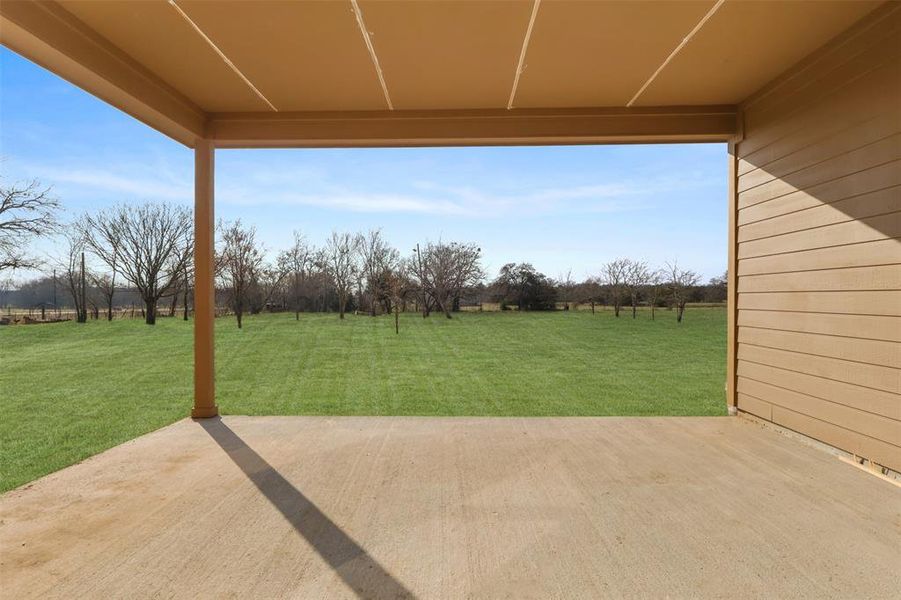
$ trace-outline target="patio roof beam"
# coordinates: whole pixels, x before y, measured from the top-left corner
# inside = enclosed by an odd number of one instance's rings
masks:
[[[185,145],[193,147],[196,140],[203,137],[206,121],[206,113],[187,98],[73,16],[55,2],[36,1],[32,2],[0,2],[0,40],[5,46]]]
[[[340,112],[212,113],[206,135],[218,148],[291,147],[357,147],[580,144],[611,143],[726,142],[737,133],[737,108],[731,105],[717,106],[562,109],[462,110]]]

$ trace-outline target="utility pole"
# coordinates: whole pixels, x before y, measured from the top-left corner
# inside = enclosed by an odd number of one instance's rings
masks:
[[[81,271],[80,275],[81,279],[80,285],[81,289],[81,306],[80,313],[77,318],[78,322],[83,323],[87,322],[86,293],[85,257],[84,251],[81,254]]]

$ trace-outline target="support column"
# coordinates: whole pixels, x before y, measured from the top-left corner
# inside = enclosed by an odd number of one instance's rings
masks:
[[[214,328],[215,306],[214,267],[214,155],[215,151],[212,142],[206,139],[195,142],[195,198],[194,217],[195,221],[194,270],[195,275],[194,296],[195,315],[194,322],[194,404],[191,414],[192,418],[205,418],[217,416],[219,411],[215,401],[214,374]]]
[[[738,314],[737,305],[738,265],[737,256],[738,198],[737,178],[738,172],[737,139],[729,142],[728,147],[728,174],[729,180],[728,197],[728,251],[727,274],[727,367],[726,394],[727,408],[730,414],[736,412],[737,402],[737,393],[736,389],[737,377],[737,318]]]

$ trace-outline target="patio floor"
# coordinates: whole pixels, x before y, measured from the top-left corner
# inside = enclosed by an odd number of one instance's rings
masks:
[[[551,598],[664,596],[895,597],[901,588],[901,489],[837,460],[834,456],[742,418],[435,418],[227,417],[208,421],[181,421],[4,495],[0,501],[0,579],[3,597],[194,597]]]

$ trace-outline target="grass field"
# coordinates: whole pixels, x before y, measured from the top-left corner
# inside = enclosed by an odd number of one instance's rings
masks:
[[[335,315],[303,314],[298,322],[289,313],[249,317],[240,331],[231,317],[217,320],[217,396],[224,414],[434,415],[724,415],[726,312],[722,309],[689,309],[684,324],[678,325],[672,312],[658,310],[656,322],[645,313],[614,319],[610,312],[502,313],[466,313],[449,320],[437,315],[425,320],[414,314],[401,315],[401,335],[394,335],[392,317],[349,316],[342,322]],[[191,324],[178,319],[163,319],[153,328],[137,320],[0,327],[0,489],[7,490],[186,416],[191,406]]]

